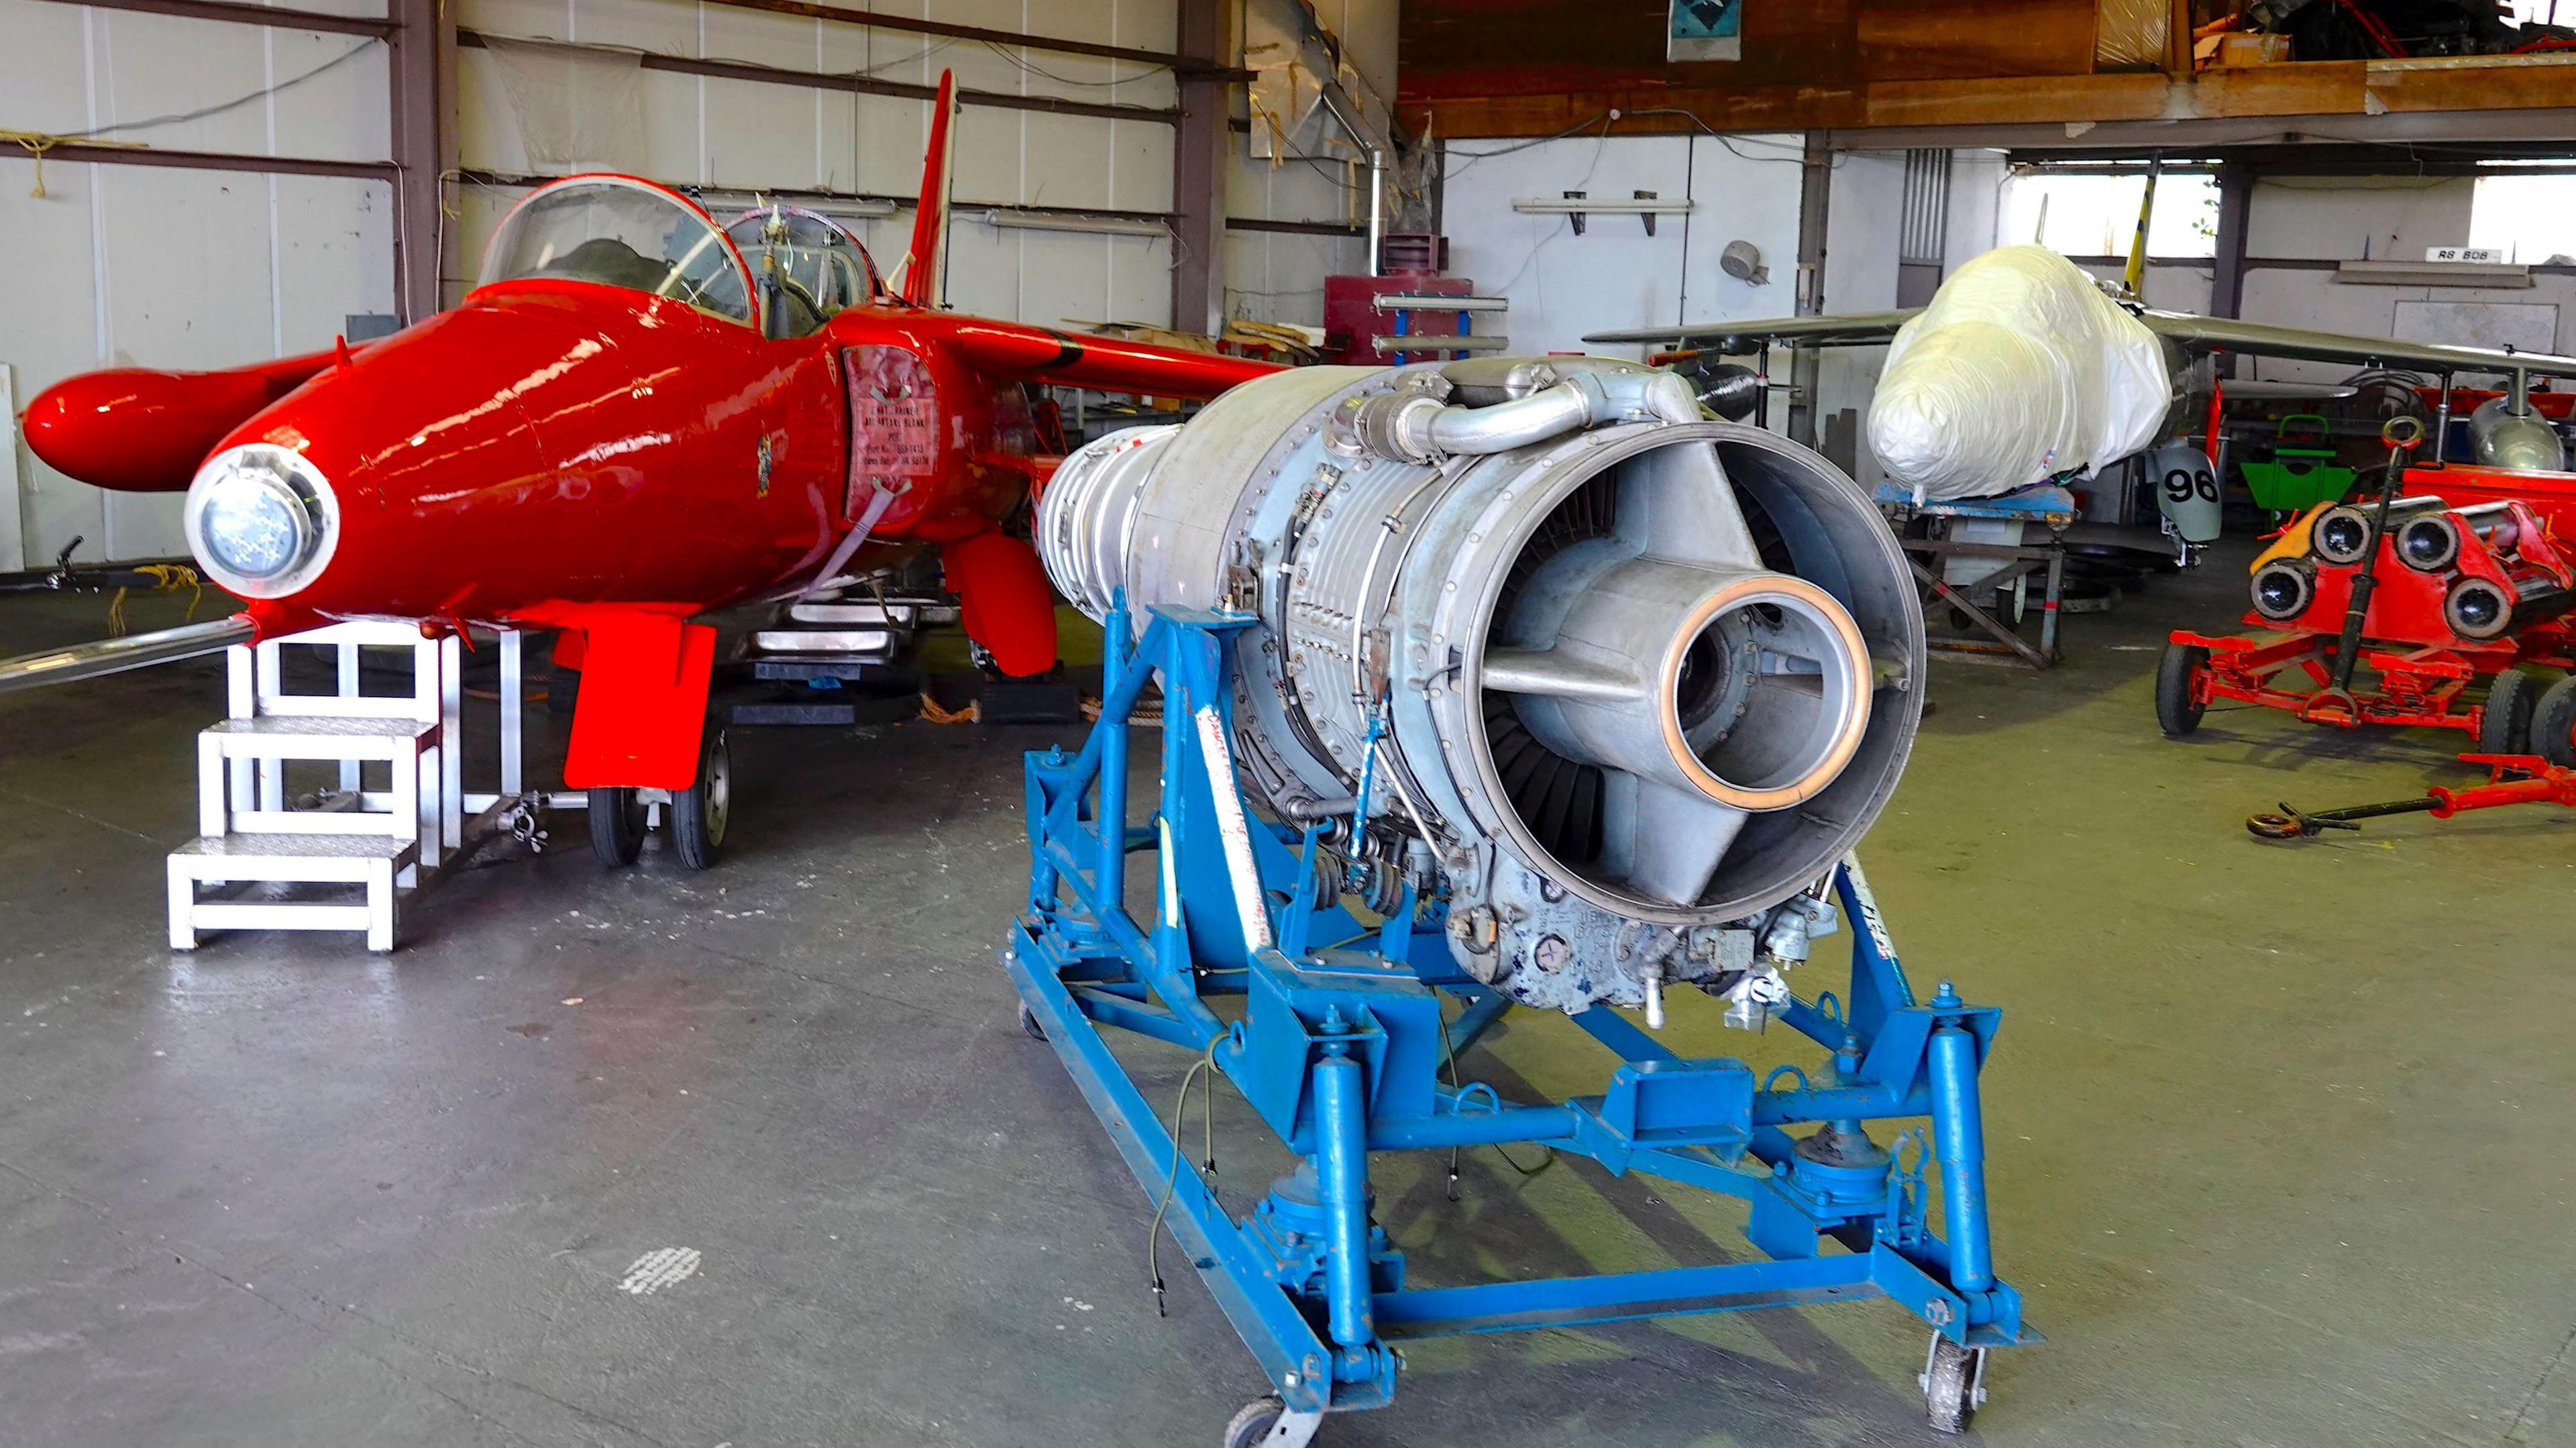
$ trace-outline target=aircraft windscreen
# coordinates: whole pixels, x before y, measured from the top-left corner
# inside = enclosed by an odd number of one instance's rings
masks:
[[[527,278],[557,278],[589,282],[668,297],[740,322],[751,321],[751,304],[743,270],[717,229],[703,214],[660,190],[618,178],[594,178],[541,190],[522,202],[495,231],[486,253],[480,285]]]
[[[775,205],[742,214],[726,229],[751,270],[772,336],[793,336],[812,331],[841,310],[873,300],[883,289],[867,253],[836,222],[810,211]]]

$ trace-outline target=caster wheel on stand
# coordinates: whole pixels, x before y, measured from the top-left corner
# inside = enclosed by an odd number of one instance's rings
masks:
[[[1982,1381],[1987,1353],[1981,1349],[1967,1349],[1936,1333],[1928,1351],[1925,1370],[1918,1380],[1925,1393],[1929,1426],[1939,1433],[1954,1434],[1964,1431],[1976,1410],[1985,1402],[1986,1394]]]
[[[1037,1019],[1032,1009],[1024,1000],[1017,1004],[1017,1016],[1020,1027],[1031,1039],[1043,1043],[1048,1040],[1043,1028]]]
[[[1322,1413],[1289,1412],[1280,1398],[1264,1397],[1248,1403],[1228,1422],[1221,1448],[1304,1448],[1313,1441],[1322,1419]]]

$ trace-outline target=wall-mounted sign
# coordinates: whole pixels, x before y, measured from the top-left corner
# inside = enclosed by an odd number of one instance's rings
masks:
[[[2503,249],[2460,246],[2433,246],[2426,249],[2425,261],[2477,264],[2503,264],[2509,259]]]
[[[1673,62],[1733,61],[1740,59],[1740,23],[1742,0],[1671,0],[1667,60]]]

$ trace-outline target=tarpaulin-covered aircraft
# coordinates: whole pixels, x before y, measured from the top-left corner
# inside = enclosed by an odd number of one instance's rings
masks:
[[[376,342],[222,373],[112,371],[71,378],[35,398],[22,422],[30,446],[60,471],[107,488],[187,491],[183,526],[207,577],[249,603],[234,619],[0,664],[0,689],[99,673],[357,618],[556,629],[575,642],[582,674],[564,781],[589,793],[592,838],[606,860],[632,861],[644,830],[635,790],[671,790],[677,851],[693,867],[707,864],[723,831],[723,732],[706,722],[716,609],[795,593],[910,550],[936,548],[967,630],[1007,676],[1041,674],[1056,662],[1053,599],[1032,547],[1001,527],[1054,462],[1039,455],[1026,384],[1038,382],[1200,399],[1276,368],[1263,363],[935,311],[946,224],[953,79],[942,77],[910,252],[888,285],[855,240],[822,216],[772,206],[723,227],[687,197],[629,176],[578,175],[524,198],[491,236],[479,285],[457,307]]]
[[[2102,469],[2151,448],[2172,447],[2202,419],[2194,400],[2219,388],[2251,396],[2269,384],[2221,383],[2198,375],[2201,359],[2219,353],[2411,370],[2442,380],[2474,374],[2518,379],[2510,390],[2479,405],[2470,425],[2475,462],[2501,468],[2554,471],[2565,467],[2564,451],[2518,380],[2536,376],[2576,377],[2576,357],[2352,336],[2150,309],[2126,295],[2115,295],[2065,257],[2037,246],[2011,246],[1990,251],[1961,266],[1924,307],[1872,313],[1646,328],[1590,334],[1585,342],[1669,344],[1705,378],[1711,405],[1748,407],[1760,384],[1745,369],[1716,362],[1769,347],[1889,346],[1889,353],[1867,420],[1872,449],[1897,486],[1930,498],[1984,497]],[[2189,549],[2217,537],[2219,496],[2203,465],[2182,470],[2184,486],[2156,490],[2170,532]]]

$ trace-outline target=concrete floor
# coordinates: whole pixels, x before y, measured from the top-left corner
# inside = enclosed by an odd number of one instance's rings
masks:
[[[1016,754],[1048,733],[924,727],[740,739],[734,854],[717,872],[686,876],[657,847],[635,871],[603,874],[567,819],[554,852],[463,873],[427,899],[399,956],[373,959],[340,938],[231,938],[183,956],[162,947],[161,855],[191,829],[188,739],[217,707],[211,668],[186,666],[0,702],[0,798],[21,822],[0,841],[0,1442],[37,1444],[1204,1445],[1260,1381],[1217,1310],[1177,1263],[1168,1322],[1144,1288],[1145,1203],[1049,1053],[1020,1035],[991,947],[1022,883]],[[2310,807],[2402,794],[2464,773],[2432,735],[2335,738],[2262,711],[2218,714],[2187,744],[2158,738],[2147,699],[2161,629],[2229,622],[2242,575],[2225,566],[2069,628],[2072,659],[2051,675],[1943,664],[1914,768],[1865,853],[1909,969],[2007,1009],[1987,1084],[2000,1261],[2052,1341],[1997,1361],[1978,1439],[1991,1445],[2576,1443],[2576,1251],[2570,1250],[2576,1007],[2564,921],[2576,876],[2576,814],[2522,809],[2290,848],[2249,841],[2241,818],[2284,797]],[[1425,1344],[1393,1410],[1331,1422],[1326,1444],[1916,1445],[1921,1331],[1886,1303]],[[1526,1178],[1482,1151],[1450,1205],[1435,1166],[1380,1158],[1380,1206],[1423,1280],[1712,1260],[1744,1251],[1729,1208],[1564,1165]],[[1472,1071],[1535,1092],[1594,1090],[1602,1058],[1564,1021],[1527,1017],[1467,1059]],[[95,600],[0,604],[0,653],[98,632]],[[1682,1049],[1774,1060],[1786,1043],[1725,1032],[1685,1004],[1672,1029]],[[698,1272],[646,1296],[619,1289],[634,1263],[670,1247],[702,1254]],[[1237,1131],[1220,1180],[1237,1193],[1263,1181],[1277,1154]]]

